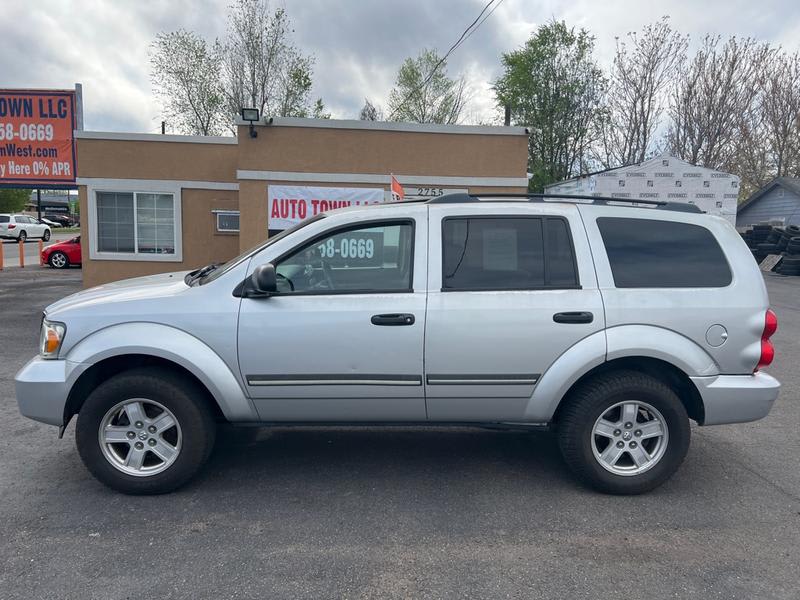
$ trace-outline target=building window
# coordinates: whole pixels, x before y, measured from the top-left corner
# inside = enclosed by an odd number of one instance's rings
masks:
[[[112,258],[142,260],[181,260],[179,245],[180,234],[179,227],[178,204],[175,193],[155,192],[104,191],[97,191],[94,195],[94,222],[96,226],[96,246],[93,258]]]
[[[227,211],[220,210],[215,211],[216,231],[220,233],[238,233],[240,229],[240,211]]]

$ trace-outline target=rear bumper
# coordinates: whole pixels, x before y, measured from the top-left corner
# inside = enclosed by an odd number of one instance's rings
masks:
[[[779,393],[780,384],[775,378],[765,373],[759,372],[752,375],[744,375],[740,376],[724,375],[708,377],[691,377],[701,395],[704,406],[704,416],[703,425],[714,425],[754,421],[766,417]]]
[[[63,360],[46,360],[36,357],[27,363],[15,376],[15,389],[19,409],[22,415],[34,420],[57,426],[64,425],[64,410],[78,364]]]

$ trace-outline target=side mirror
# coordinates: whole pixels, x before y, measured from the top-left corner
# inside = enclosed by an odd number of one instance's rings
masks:
[[[251,289],[260,294],[269,295],[277,292],[277,279],[274,264],[268,263],[259,266],[255,269],[250,278]]]

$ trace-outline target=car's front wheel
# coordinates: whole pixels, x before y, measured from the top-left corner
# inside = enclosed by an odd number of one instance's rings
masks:
[[[638,494],[654,489],[674,474],[686,456],[690,440],[690,427],[685,407],[672,389],[659,380],[638,372],[626,371],[603,374],[591,379],[572,392],[558,418],[559,444],[566,463],[583,482],[600,491],[615,494]]]
[[[51,234],[50,230],[48,229],[43,232],[42,239],[46,242],[50,240]]]
[[[85,465],[96,478],[113,489],[130,494],[156,494],[170,492],[188,481],[200,470],[210,454],[215,439],[216,427],[207,405],[204,393],[196,384],[165,369],[142,368],[121,373],[99,385],[89,396],[80,410],[76,431],[77,448]]]
[[[51,254],[48,260],[49,264],[54,268],[61,269],[65,268],[69,266],[69,260],[65,253],[58,251]]]

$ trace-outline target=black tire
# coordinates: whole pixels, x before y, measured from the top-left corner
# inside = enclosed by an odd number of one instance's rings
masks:
[[[559,415],[557,424],[559,444],[565,462],[583,483],[601,492],[613,494],[640,494],[656,488],[672,476],[682,463],[688,451],[691,436],[688,416],[684,406],[673,390],[659,380],[635,371],[618,371],[597,376],[584,383],[571,393]],[[666,424],[668,439],[663,455],[652,467],[637,475],[619,475],[606,470],[595,457],[593,450],[593,430],[595,422],[615,404],[632,399],[649,404],[661,413]]]
[[[24,244],[27,240],[27,233],[23,230],[24,231],[20,231],[19,235],[18,240],[23,242]]]
[[[778,248],[776,244],[770,243],[762,243],[757,245],[757,249],[760,251],[770,253],[777,250]]]
[[[781,262],[781,266],[796,266],[800,267],[800,257],[785,257]]]
[[[125,494],[159,494],[173,491],[188,481],[199,471],[210,455],[216,435],[216,426],[208,406],[207,394],[193,382],[163,368],[150,367],[130,370],[117,375],[99,385],[87,398],[80,410],[76,430],[76,443],[81,458],[88,470],[100,481],[109,487]],[[130,398],[143,398],[156,401],[171,411],[180,426],[182,436],[180,451],[172,464],[159,473],[146,476],[129,475],[116,467],[103,454],[98,434],[105,415],[116,405]]]
[[[61,269],[68,268],[70,264],[69,259],[65,253],[58,251],[52,253],[48,259],[48,262],[52,268]]]
[[[767,231],[767,232],[771,231],[772,227],[771,225],[763,224],[757,224],[752,226],[752,230],[755,231]]]
[[[48,229],[43,233],[42,240],[45,241],[45,242],[50,240],[51,234],[50,230]]]

